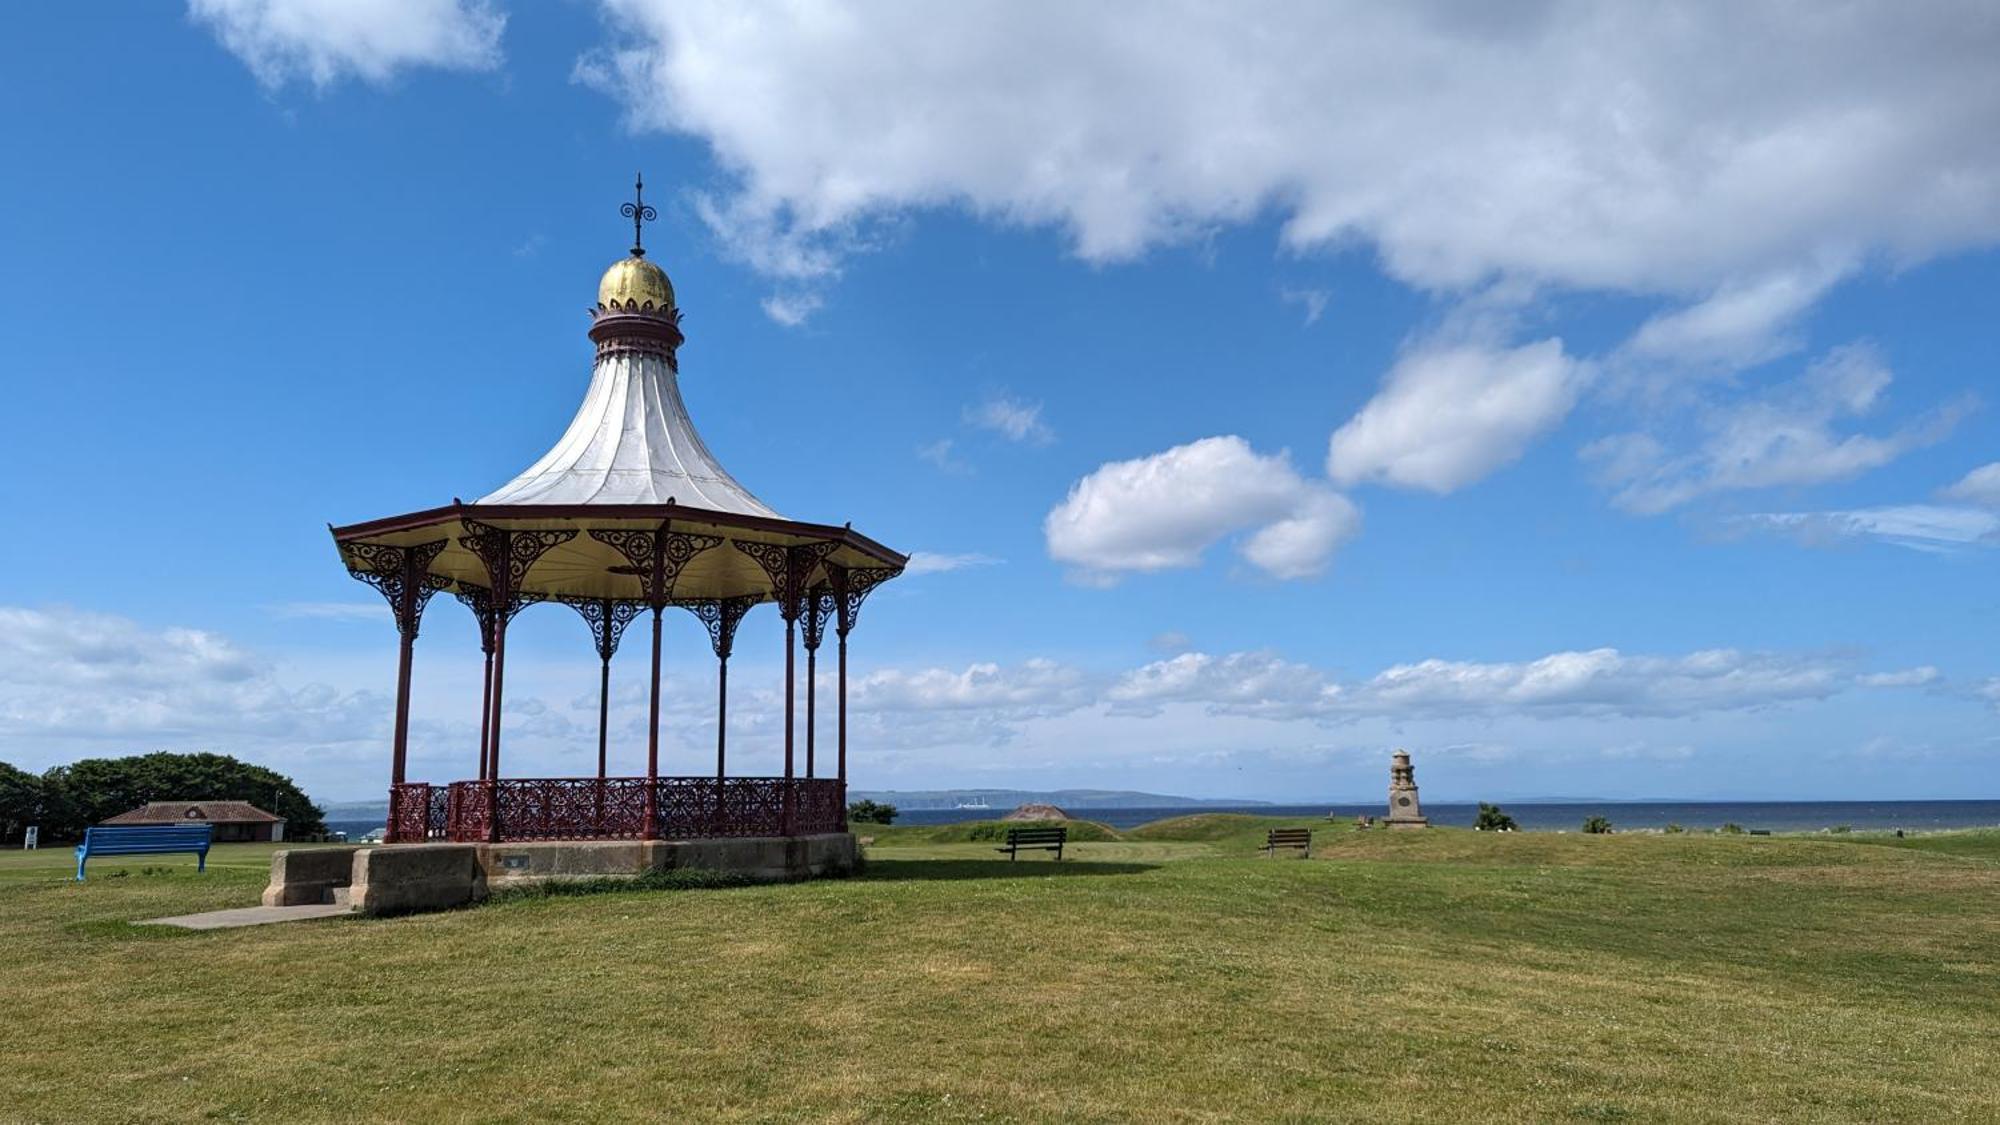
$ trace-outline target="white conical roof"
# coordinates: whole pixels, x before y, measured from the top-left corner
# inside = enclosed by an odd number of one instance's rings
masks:
[[[582,405],[564,435],[548,453],[513,480],[477,501],[481,504],[662,504],[670,500],[688,506],[738,514],[782,518],[729,475],[697,435],[678,389],[676,372],[664,356],[652,351],[616,350],[599,357]]]

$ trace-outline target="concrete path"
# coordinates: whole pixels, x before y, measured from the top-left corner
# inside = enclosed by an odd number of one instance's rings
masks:
[[[287,907],[250,907],[146,920],[138,924],[169,925],[196,930],[221,929],[341,916],[353,913],[350,907],[338,904],[313,904]]]

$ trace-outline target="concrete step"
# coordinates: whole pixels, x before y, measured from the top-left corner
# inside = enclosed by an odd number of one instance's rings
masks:
[[[346,916],[352,913],[348,907],[328,904],[281,907],[255,907],[224,910],[192,915],[150,919],[139,924],[167,925],[196,930],[222,929],[282,922],[307,920]]]
[[[350,907],[352,890],[350,886],[340,886],[329,889],[326,901],[330,904],[345,907]]]

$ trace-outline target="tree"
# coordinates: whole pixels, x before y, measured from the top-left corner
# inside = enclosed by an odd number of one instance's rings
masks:
[[[1582,831],[1587,834],[1611,834],[1613,830],[1612,824],[1605,816],[1595,815],[1588,818],[1582,826]]]
[[[849,823],[868,823],[890,825],[898,814],[897,808],[893,804],[879,803],[864,799],[850,804],[848,811]]]
[[[47,834],[54,838],[77,839],[85,828],[152,801],[245,801],[285,819],[287,836],[299,838],[324,832],[323,812],[288,778],[269,769],[219,754],[160,752],[114,759],[88,759],[50,769],[42,778]]]
[[[1480,801],[1475,828],[1484,831],[1514,831],[1518,829],[1517,822],[1496,805]]]
[[[44,792],[41,780],[33,775],[4,762],[0,762],[0,844],[11,844],[19,841],[27,826],[40,823],[44,815]]]

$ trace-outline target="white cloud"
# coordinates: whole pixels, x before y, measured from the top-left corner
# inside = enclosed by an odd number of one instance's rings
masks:
[[[823,307],[824,301],[822,296],[813,292],[796,292],[770,295],[761,300],[761,307],[768,317],[777,323],[787,327],[799,327],[806,323],[814,313]]]
[[[1944,678],[1939,669],[1927,665],[1897,671],[1866,674],[1857,677],[1857,682],[1865,687],[1878,688],[1894,688],[1927,686],[1939,683]]]
[[[492,70],[501,64],[500,41],[506,18],[482,0],[189,0],[191,19],[207,27],[267,88],[280,88],[295,79],[305,79],[322,89],[349,75],[374,83],[385,83],[402,70],[425,66],[459,70]]]
[[[1972,690],[1975,697],[1984,701],[1996,711],[2000,713],[2000,677],[1989,677],[1975,685]]]
[[[1073,485],[1066,499],[1050,511],[1043,526],[1051,557],[1080,568],[1085,576],[1109,580],[1122,572],[1194,567],[1214,542],[1240,532],[1255,531],[1241,549],[1248,562],[1279,578],[1303,577],[1322,570],[1339,544],[1357,528],[1358,512],[1343,498],[1299,476],[1286,454],[1260,455],[1238,436],[1204,438],[1148,457],[1105,464]]]
[[[1857,681],[1842,662],[1827,658],[1718,649],[1678,656],[1626,655],[1613,648],[1559,652],[1522,662],[1474,662],[1433,659],[1392,666],[1367,679],[1343,684],[1320,670],[1263,651],[1215,656],[1194,651],[1152,663],[1123,675],[1103,696],[1118,710],[1151,715],[1168,704],[1200,704],[1213,713],[1276,719],[1342,720],[1366,716],[1389,716],[1407,719],[1503,715],[1677,717],[1829,697]],[[1896,674],[1874,686],[1919,682],[1920,669]]]
[[[904,573],[908,576],[949,572],[974,567],[999,565],[1003,560],[980,553],[948,553],[917,551],[910,554]]]
[[[1895,545],[1933,553],[1947,552],[1978,544],[2000,542],[2000,514],[1981,508],[1913,504],[1846,510],[1753,513],[1733,518],[1731,524],[1751,529],[1780,532],[1811,546],[1824,546],[1850,539],[1877,539]]]
[[[984,661],[957,671],[938,668],[912,670],[878,669],[859,678],[850,685],[851,707],[868,712],[989,711],[1012,720],[1061,713],[1089,703],[1093,685],[1081,670],[1046,659],[1031,659],[1013,667]]]
[[[1142,21],[1118,6],[963,2],[945,20],[924,4],[826,4],[805,10],[663,0],[607,0],[620,41],[587,68],[639,126],[702,137],[737,181],[715,210],[745,255],[779,276],[833,269],[859,225],[912,209],[953,206],[1009,222],[1063,227],[1086,259],[1119,259],[1277,210],[1294,249],[1370,241],[1390,274],[1419,286],[1461,290],[1501,276],[1566,287],[1685,294],[1702,300],[1821,262],[1841,268],[1879,253],[1905,262],[2000,234],[2000,86],[1990,79],[1998,13],[1990,5],[1859,3],[1810,21],[1780,0],[1702,7],[1560,3],[1499,7],[1308,3],[1242,8],[1189,2],[1154,5]]]
[[[1635,512],[1655,515],[1712,492],[1814,484],[1850,478],[1890,462],[1913,449],[1942,440],[1966,408],[1961,403],[1949,406],[1882,436],[1839,431],[1838,423],[1867,415],[1879,405],[1893,377],[1875,349],[1860,343],[1833,349],[1798,376],[1757,395],[1706,410],[1700,420],[1701,435],[1692,449],[1677,454],[1650,433],[1617,434],[1594,442],[1582,451],[1586,460],[1596,463],[1601,481],[1614,489],[1613,503]]]
[[[1679,657],[1626,655],[1613,648],[1554,653],[1533,661],[1513,663],[1475,663],[1433,659],[1389,668],[1355,689],[1363,707],[1433,715],[1490,713],[1497,711],[1635,716],[1683,715],[1829,697],[1841,690],[1846,678],[1838,663],[1818,658],[1741,652],[1731,649],[1704,650]]]
[[[1320,288],[1288,288],[1280,288],[1279,295],[1283,303],[1299,305],[1303,312],[1303,325],[1312,326],[1321,319],[1331,300],[1331,291]]]
[[[1271,652],[1240,652],[1220,656],[1191,652],[1148,664],[1126,674],[1105,693],[1105,699],[1118,711],[1144,715],[1156,714],[1169,703],[1200,703],[1218,712],[1272,718],[1295,718],[1329,714],[1336,708],[1341,690],[1310,666],[1288,662]]]
[[[935,441],[918,447],[915,451],[917,457],[933,465],[943,472],[953,475],[968,475],[973,471],[970,463],[954,454],[955,441],[950,438],[942,438]]]
[[[1427,346],[1404,356],[1385,378],[1381,390],[1331,437],[1327,462],[1328,475],[1343,486],[1370,480],[1446,493],[1477,480],[1519,457],[1530,442],[1562,421],[1573,404],[1584,377],[1582,367],[1564,353],[1561,340],[1551,339],[1516,348],[1498,350],[1472,344]]]
[[[1994,462],[1973,469],[1957,482],[1943,490],[1942,495],[1948,498],[1986,507],[2000,508],[2000,462]]]
[[[997,433],[1011,441],[1044,446],[1054,440],[1054,431],[1040,418],[1042,403],[1029,404],[1003,395],[996,395],[975,406],[965,407],[963,418],[967,424]]]
[[[1242,544],[1241,553],[1245,559],[1268,574],[1279,579],[1303,579],[1321,574],[1339,546],[1358,530],[1361,520],[1360,509],[1344,495],[1309,487],[1292,513],[1258,529]]]
[[[1626,357],[1683,369],[1709,367],[1735,371],[1798,349],[1801,340],[1793,329],[1797,321],[1836,279],[1838,272],[1832,269],[1803,270],[1787,269],[1752,281],[1726,283],[1698,303],[1650,318],[1625,346]]]
[[[112,742],[134,750],[203,743],[210,738],[232,738],[263,746],[273,740],[320,741],[377,732],[389,710],[380,695],[340,691],[316,683],[293,689],[281,683],[269,663],[215,633],[183,628],[150,629],[123,617],[72,610],[0,607],[0,744],[61,741]]]

